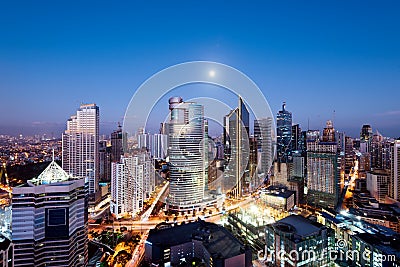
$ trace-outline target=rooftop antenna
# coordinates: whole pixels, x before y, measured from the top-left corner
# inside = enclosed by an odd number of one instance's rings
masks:
[[[308,116],[308,130],[310,130],[310,125],[309,127],[310,123],[310,118]]]

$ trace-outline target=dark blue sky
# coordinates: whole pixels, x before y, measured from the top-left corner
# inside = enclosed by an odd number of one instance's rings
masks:
[[[1,92],[0,119],[0,133],[27,133],[54,130],[56,135],[65,127],[65,121],[82,102],[96,102],[100,107],[103,133],[109,133],[122,118],[126,107],[136,88],[151,75],[171,65],[192,60],[210,60],[230,65],[244,72],[257,83],[265,94],[275,114],[283,101],[287,101],[287,109],[293,112],[294,121],[306,129],[309,118],[311,128],[323,129],[326,119],[332,119],[335,110],[335,127],[352,135],[358,134],[362,124],[367,123],[387,136],[400,136],[400,1],[288,1],[230,2],[226,5],[220,1],[148,1],[136,4],[119,1],[1,1],[0,6],[0,84]]]

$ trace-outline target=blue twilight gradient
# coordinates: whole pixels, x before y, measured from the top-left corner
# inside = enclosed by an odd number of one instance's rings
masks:
[[[33,1],[1,1],[0,6],[0,84],[1,94],[0,117],[0,134],[14,132],[31,133],[51,129],[57,132],[64,129],[66,120],[82,102],[96,102],[100,107],[102,132],[107,133],[120,121],[133,93],[148,77],[164,68],[178,63],[195,60],[210,60],[230,65],[242,71],[255,81],[262,90],[268,91],[267,98],[274,114],[279,110],[282,101],[287,101],[287,109],[293,113],[293,120],[306,129],[308,120],[311,128],[323,129],[326,119],[332,119],[335,110],[335,127],[354,135],[359,134],[362,124],[369,123],[385,135],[400,137],[400,1],[281,1],[231,2],[227,4],[215,1],[143,1],[136,3],[117,1]],[[165,112],[169,106],[165,102]]]

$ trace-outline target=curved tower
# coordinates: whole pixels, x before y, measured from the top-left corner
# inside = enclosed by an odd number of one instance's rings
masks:
[[[205,185],[205,178],[204,171],[206,160],[206,153],[204,153],[204,144],[203,140],[205,135],[204,110],[202,105],[192,102],[183,102],[182,97],[173,97],[169,99],[170,118],[169,123],[168,141],[169,145],[168,150],[170,165],[170,190],[168,198],[168,204],[171,209],[184,210],[188,210],[196,208],[204,199]]]

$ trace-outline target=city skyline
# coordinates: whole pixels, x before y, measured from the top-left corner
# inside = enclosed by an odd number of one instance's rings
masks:
[[[45,131],[58,137],[65,128],[65,121],[74,109],[82,103],[96,103],[101,109],[101,134],[110,134],[122,120],[126,108],[132,95],[142,82],[161,69],[179,63],[194,60],[210,60],[230,65],[243,72],[256,82],[266,97],[275,115],[285,100],[289,111],[293,112],[293,123],[299,123],[302,128],[322,129],[326,120],[334,120],[335,128],[355,137],[359,135],[362,125],[369,124],[385,136],[398,137],[400,125],[398,103],[400,79],[399,53],[400,39],[397,33],[400,23],[397,13],[399,2],[387,1],[378,5],[354,3],[316,3],[306,6],[293,2],[287,5],[272,3],[259,3],[252,5],[208,3],[193,5],[186,3],[158,3],[164,9],[154,9],[144,4],[130,4],[115,6],[87,3],[78,7],[61,3],[50,3],[40,6],[27,2],[22,6],[11,3],[2,3],[0,21],[4,26],[2,32],[5,41],[0,43],[0,69],[3,74],[0,79],[4,99],[1,112],[0,134],[40,134]]]
[[[340,267],[400,266],[400,73],[400,2],[393,0],[367,1],[235,1],[227,3],[208,1],[155,1],[151,2],[49,1],[23,1],[0,3],[0,87],[1,91],[0,124],[0,266],[106,267],[189,266],[228,267],[308,266]]]

